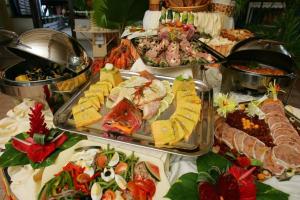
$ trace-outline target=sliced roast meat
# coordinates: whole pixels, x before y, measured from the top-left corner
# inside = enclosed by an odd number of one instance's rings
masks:
[[[240,153],[243,153],[243,142],[244,138],[247,134],[241,131],[237,131],[234,136],[234,146],[236,150]]]
[[[291,146],[287,144],[281,144],[283,145],[278,145],[272,148],[272,156],[273,160],[275,160],[283,166],[288,169],[289,168],[295,168],[300,167],[300,157],[298,152]]]
[[[267,122],[269,118],[272,117],[277,117],[286,118],[285,113],[280,112],[282,111],[274,110],[276,111],[272,111],[266,114],[265,115],[265,119]]]
[[[253,149],[255,144],[258,139],[257,139],[254,137],[247,135],[244,137],[243,144],[243,152],[247,157],[252,158],[254,157],[253,152],[254,152]]]
[[[215,135],[217,139],[221,140],[222,136],[222,134],[223,126],[225,125],[225,121],[224,118],[220,117],[215,121]]]
[[[222,140],[226,145],[232,149],[234,148],[233,145],[234,141],[233,143],[234,134],[235,134],[237,129],[233,128],[232,128],[227,124],[225,123],[222,133]]]
[[[281,135],[277,137],[276,137],[274,141],[274,144],[278,145],[286,143],[291,143],[289,142],[295,143],[300,145],[300,139],[298,137],[294,137],[289,135]]]
[[[263,162],[263,168],[264,168],[270,171],[274,174],[277,175],[281,175],[284,171],[284,167],[273,160],[272,155],[272,151],[270,148],[265,154],[265,156]]]
[[[287,118],[282,116],[270,116],[267,121],[268,126],[271,127],[272,127],[273,124],[280,122],[287,122],[287,123],[289,122]]]
[[[265,113],[267,114],[268,113],[276,110],[281,112],[284,113],[284,106],[281,101],[277,100],[278,101],[275,101],[271,99],[267,100],[262,103],[261,110]]]
[[[257,140],[254,146],[253,151],[254,151],[253,154],[255,159],[262,161],[264,161],[264,157],[266,152],[271,149],[270,148],[270,147],[265,146],[265,144],[259,140]]]
[[[292,124],[291,124],[288,122],[282,121],[284,122],[277,122],[273,124],[270,126],[270,130],[273,131],[278,128],[293,128]]]
[[[274,131],[270,133],[275,141],[277,137],[284,135],[292,137],[299,138],[297,131],[295,129],[285,128],[279,128]]]

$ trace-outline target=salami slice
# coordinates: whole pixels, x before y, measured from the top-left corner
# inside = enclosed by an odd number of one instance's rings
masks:
[[[276,162],[275,163],[272,157],[272,151],[270,148],[265,154],[265,155],[263,163],[263,168],[264,168],[270,171],[274,174],[277,175],[281,175],[284,171],[284,167]]]
[[[257,139],[254,137],[247,135],[244,137],[243,144],[243,152],[246,156],[250,158],[254,158],[254,153],[253,155],[254,150],[253,152],[254,146],[255,144],[258,139]]]
[[[288,169],[289,168],[295,168],[300,167],[300,158],[299,154],[293,147],[286,144],[281,144],[283,145],[278,145],[272,148],[272,156],[273,160],[275,160],[283,166]]]

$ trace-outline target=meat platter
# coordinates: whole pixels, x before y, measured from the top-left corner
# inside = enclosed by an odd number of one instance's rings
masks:
[[[96,118],[94,123],[83,126],[76,124],[76,118],[73,117],[74,111],[74,107],[80,102],[93,86],[99,80],[99,76],[96,76],[77,94],[72,97],[69,102],[60,108],[56,113],[54,117],[54,124],[60,129],[92,137],[96,137],[105,140],[111,140],[145,148],[149,148],[180,155],[191,156],[198,156],[207,153],[210,149],[213,143],[213,99],[212,90],[206,86],[203,82],[198,80],[192,81],[195,86],[195,94],[201,101],[200,106],[201,114],[197,111],[199,118],[192,129],[190,134],[179,139],[170,147],[168,142],[164,143],[160,141],[166,138],[161,138],[157,139],[153,132],[157,131],[157,127],[170,123],[176,110],[176,103],[171,101],[170,106],[164,106],[163,112],[159,110],[159,114],[149,120],[144,120],[145,118],[149,119],[149,107],[139,107],[143,112],[143,120],[139,121],[135,115],[137,111],[133,109],[129,112],[124,112],[129,122],[123,121],[117,124],[119,126],[113,126],[111,119],[121,118],[120,116],[116,117],[116,113],[120,114],[125,106],[128,110],[133,105],[127,100],[123,100],[118,103],[112,102],[111,98],[119,87],[112,89],[109,96],[105,100],[106,106],[103,105],[95,115],[99,115],[100,120]],[[137,81],[139,74],[133,72],[121,71],[120,75],[124,81],[121,85],[126,88],[124,85],[130,81]],[[176,79],[171,77],[152,75],[156,80],[172,86]],[[119,128],[120,124],[126,124],[133,123],[130,129]],[[180,118],[173,119],[181,125],[190,121],[180,122]],[[116,104],[112,109],[111,104]],[[136,131],[131,135],[130,131]],[[131,92],[127,89],[126,94]],[[135,126],[140,126],[136,130]],[[163,104],[166,102],[163,98]],[[89,115],[91,119],[93,115]],[[148,114],[145,114],[147,109]],[[105,117],[100,117],[100,115]],[[101,81],[101,72],[100,79]]]
[[[230,154],[238,157],[241,155],[246,157],[250,160],[254,160],[258,161],[260,167],[257,171],[258,177],[263,180],[274,175],[280,180],[285,180],[290,178],[295,174],[299,174],[300,162],[300,146],[299,121],[289,113],[284,110],[283,104],[280,100],[266,97],[260,100],[252,102],[236,104],[236,109],[232,99],[227,99],[227,97],[221,95],[217,98],[219,102],[225,100],[231,107],[232,111],[228,113],[224,116],[224,113],[220,112],[222,108],[218,108],[219,113],[221,116],[216,119],[215,126],[215,133],[216,141],[214,146],[218,147],[221,154],[230,152]]]
[[[212,55],[208,53],[202,48],[201,43],[199,43],[197,39],[198,37],[193,26],[189,26],[185,28],[164,27],[160,29],[157,36],[153,36],[145,37],[134,38],[132,41],[139,54],[141,58],[145,64],[156,69],[191,67],[197,65],[210,63],[214,63],[215,59]]]

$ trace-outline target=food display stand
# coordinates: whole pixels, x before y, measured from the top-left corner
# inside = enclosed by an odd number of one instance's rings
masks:
[[[159,1],[152,1],[151,8],[145,13],[144,27],[126,26],[122,35],[116,30],[103,28],[75,29],[79,33],[92,34],[93,57],[105,57],[100,61],[89,57],[78,41],[60,32],[44,29],[34,29],[21,34],[16,45],[8,48],[26,60],[1,72],[0,87],[4,93],[14,96],[13,105],[1,110],[0,131],[0,174],[4,199],[25,200],[64,199],[121,200],[168,199],[172,200],[189,199],[213,200],[266,199],[274,200],[299,199],[300,139],[300,110],[286,104],[295,83],[297,67],[294,59],[282,43],[264,38],[257,38],[250,30],[228,28],[228,20],[231,16],[232,4],[226,5],[223,13],[220,1],[213,1],[213,12],[208,12],[210,1],[180,1],[170,0],[165,3],[170,7],[159,11]],[[109,50],[107,46],[113,38],[107,41],[106,34],[121,36],[119,45]],[[96,39],[100,33],[104,36],[104,42],[99,49]],[[64,104],[57,107],[57,102]]]

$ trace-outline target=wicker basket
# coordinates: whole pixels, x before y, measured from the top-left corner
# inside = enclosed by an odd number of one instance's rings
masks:
[[[208,8],[209,2],[208,0],[205,4],[198,6],[181,7],[176,7],[170,6],[169,8],[175,11],[180,12],[186,11],[189,12],[195,12],[208,11]]]
[[[228,16],[230,17],[233,16],[235,7],[234,5],[229,5],[217,3],[211,3],[210,8],[212,12],[218,12],[223,13]]]

